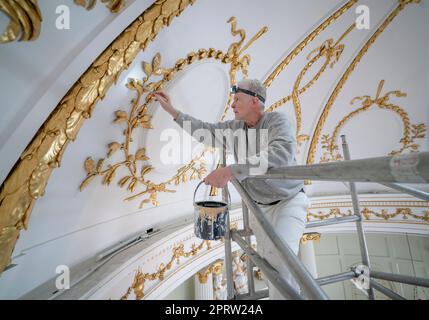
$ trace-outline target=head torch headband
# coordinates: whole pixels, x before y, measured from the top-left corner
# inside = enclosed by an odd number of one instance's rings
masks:
[[[251,91],[241,88],[240,89],[237,85],[233,85],[231,88],[231,93],[236,94],[234,93],[240,92],[256,97],[263,103],[265,103],[265,99],[260,95]]]

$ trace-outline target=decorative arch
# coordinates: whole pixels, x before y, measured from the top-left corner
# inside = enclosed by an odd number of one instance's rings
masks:
[[[99,101],[103,99],[110,87],[115,84],[121,73],[127,69],[138,53],[145,50],[150,41],[153,41],[163,27],[169,26],[173,19],[181,14],[195,0],[166,0],[155,2],[147,9],[116,38],[109,47],[105,49],[88,69],[70,89],[39,130],[1,186],[0,193],[0,271],[2,272],[9,264],[11,255],[22,229],[27,229],[30,216],[36,200],[44,194],[51,172],[60,165],[62,156],[70,142],[75,140],[80,129],[86,120],[90,118],[93,110]]]

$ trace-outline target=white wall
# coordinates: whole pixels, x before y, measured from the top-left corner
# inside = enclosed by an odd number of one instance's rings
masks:
[[[166,300],[195,300],[195,291],[194,280],[194,276],[192,276],[186,280],[167,296],[163,299]]]
[[[370,261],[374,270],[398,274],[429,278],[429,236],[408,234],[409,248],[406,235],[390,234],[377,234],[369,233],[366,238],[370,257]],[[315,242],[314,246],[316,255],[317,268],[318,276],[321,277],[347,271],[349,271],[351,266],[355,266],[361,264],[361,260],[357,235],[354,233],[338,233],[336,234],[322,234],[320,243]],[[331,299],[365,299],[364,295],[352,285],[351,281],[347,280],[340,283],[330,284],[323,287]],[[429,289],[421,287],[418,290],[418,296],[415,297],[414,286],[379,280],[378,282],[388,288],[393,290],[407,299],[429,299]],[[385,296],[376,291],[376,299],[387,299]]]

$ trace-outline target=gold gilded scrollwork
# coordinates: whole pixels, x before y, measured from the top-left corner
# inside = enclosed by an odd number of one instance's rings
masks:
[[[85,120],[89,118],[98,101],[104,97],[111,86],[115,83],[119,76],[131,63],[140,51],[145,49],[149,41],[153,40],[164,25],[168,25],[174,17],[179,15],[193,0],[167,0],[156,2],[152,5],[116,38],[113,42],[96,60],[72,87],[39,130],[18,161],[2,185],[0,191],[0,272],[9,264],[11,255],[22,228],[26,228],[34,204],[37,198],[43,195],[49,177],[53,169],[59,166],[63,154],[69,142],[74,140]],[[92,165],[88,162],[87,167]]]
[[[128,300],[129,294],[134,293],[136,300],[141,300],[144,296],[144,286],[146,281],[153,281],[157,279],[163,281],[165,277],[165,273],[172,268],[174,261],[178,266],[180,263],[180,258],[182,257],[186,258],[197,255],[203,248],[206,244],[207,250],[211,249],[210,241],[204,240],[198,246],[194,244],[191,245],[191,249],[187,252],[185,252],[183,243],[173,248],[172,252],[172,256],[167,264],[161,263],[159,266],[157,271],[153,273],[143,273],[139,267],[134,277],[134,279],[131,285],[127,290],[125,294],[121,298],[121,300]]]
[[[316,232],[312,232],[314,233],[304,233],[300,240],[300,244],[304,244],[304,246],[307,242],[312,241],[320,242],[321,234]]]
[[[429,222],[429,211],[424,211],[422,216],[414,213],[411,208],[395,208],[395,211],[392,213],[388,213],[388,210],[382,209],[380,213],[369,209],[365,207],[361,210],[361,214],[366,220],[370,220],[372,216],[384,219],[386,221],[397,216],[401,216],[405,221],[409,217],[425,222]],[[352,211],[348,210],[345,212],[341,212],[340,208],[331,208],[328,213],[321,213],[323,212],[314,213],[308,212],[307,217],[307,221],[310,221],[310,218],[314,218],[311,220],[324,220],[329,218],[344,217],[352,215]]]
[[[127,168],[128,173],[118,181],[119,187],[124,188],[126,187],[128,191],[134,192],[139,185],[143,185],[146,190],[126,199],[129,200],[145,195],[149,196],[141,202],[141,206],[145,203],[151,202],[154,205],[159,205],[157,198],[158,192],[175,192],[175,190],[166,189],[166,185],[175,182],[177,185],[181,181],[186,182],[188,178],[186,174],[190,173],[190,179],[200,178],[205,172],[205,163],[203,159],[191,161],[191,165],[185,168],[181,168],[174,177],[163,183],[155,184],[150,181],[146,177],[154,168],[146,162],[150,159],[146,155],[146,148],[140,148],[134,153],[130,153],[130,146],[132,142],[133,131],[138,128],[147,129],[153,128],[151,121],[151,116],[148,112],[148,104],[152,99],[147,93],[161,88],[167,77],[178,70],[161,68],[161,57],[158,52],[153,59],[151,64],[143,62],[143,68],[146,75],[143,82],[133,79],[126,85],[129,89],[135,91],[136,97],[132,102],[132,106],[130,111],[119,110],[115,112],[114,124],[127,124],[124,133],[125,139],[124,143],[112,142],[108,145],[107,159],[118,151],[122,150],[124,160],[114,164],[105,166],[106,158],[98,159],[96,166],[93,159],[89,157],[85,161],[84,165],[87,175],[80,187],[81,192],[96,176],[103,176],[102,184],[110,185],[113,180],[118,169],[123,166]],[[163,80],[150,82],[151,77],[154,76],[164,76]],[[145,103],[141,104],[142,95],[146,95],[146,99]],[[196,167],[199,162],[200,168]]]
[[[320,160],[321,163],[342,160],[342,156],[339,152],[339,148],[336,142],[340,131],[345,124],[354,117],[364,112],[368,111],[371,107],[375,105],[382,109],[386,109],[396,113],[401,119],[403,123],[403,135],[400,141],[402,146],[399,150],[395,150],[389,153],[389,155],[398,155],[407,150],[413,152],[417,152],[420,146],[414,141],[417,139],[421,139],[425,138],[426,127],[424,123],[416,124],[410,124],[410,120],[407,112],[402,108],[394,104],[390,103],[390,96],[394,95],[397,97],[405,97],[407,94],[397,90],[388,92],[381,97],[381,93],[384,85],[384,80],[380,80],[375,98],[372,98],[368,95],[356,97],[352,99],[351,104],[352,105],[357,101],[361,101],[362,106],[359,108],[351,112],[340,121],[335,128],[331,136],[328,134],[322,135],[322,148],[325,150]]]
[[[326,19],[292,50],[274,69],[264,82],[264,86],[268,88],[272,83],[280,74],[301,51],[312,41],[324,30],[346,12],[355,4],[359,1],[357,0],[349,0],[341,7],[330,16]]]
[[[324,214],[320,212],[316,214],[314,213],[308,212],[307,217],[307,221],[310,221],[310,217],[311,217],[318,220],[322,220],[327,219],[331,217],[344,217],[352,215],[352,211],[351,210],[347,210],[345,213],[341,212],[341,210],[337,208],[332,208],[334,209],[330,209],[329,213],[325,214]]]
[[[116,13],[120,12],[123,8],[125,4],[125,0],[101,0],[112,13]],[[84,7],[88,10],[89,10],[93,9],[96,5],[97,4],[97,0],[74,0],[75,4]]]
[[[151,63],[143,62],[143,70],[147,76],[142,81],[133,79],[126,86],[137,94],[133,101],[130,112],[119,110],[115,112],[116,117],[114,124],[127,124],[124,133],[125,139],[124,143],[113,142],[108,145],[107,159],[116,152],[122,149],[124,157],[122,161],[105,167],[105,159],[98,160],[96,166],[93,159],[89,157],[85,162],[84,166],[88,175],[80,186],[81,191],[97,176],[103,176],[102,184],[110,185],[119,167],[126,166],[129,172],[118,181],[119,187],[124,188],[133,193],[140,184],[145,189],[124,199],[130,201],[141,197],[145,197],[140,204],[140,208],[146,203],[151,203],[156,206],[160,204],[157,199],[159,192],[176,192],[166,186],[173,184],[178,185],[194,179],[201,179],[206,170],[206,163],[203,158],[208,151],[213,151],[213,148],[207,147],[187,164],[181,167],[174,176],[164,182],[156,183],[152,182],[146,177],[154,168],[147,163],[148,159],[145,148],[139,148],[135,154],[130,154],[130,146],[132,142],[132,133],[136,128],[149,129],[154,128],[150,122],[151,116],[148,112],[148,104],[153,101],[153,97],[148,93],[160,89],[180,71],[197,61],[205,59],[214,59],[226,64],[230,64],[229,76],[231,84],[235,83],[236,74],[239,70],[246,76],[250,58],[249,54],[242,57],[240,55],[263,34],[268,30],[265,26],[243,46],[246,37],[245,30],[236,28],[236,17],[231,17],[228,21],[231,25],[231,34],[240,36],[239,41],[232,43],[226,53],[213,48],[205,49],[200,49],[196,52],[189,53],[186,58],[177,60],[173,68],[161,68],[161,55],[157,53]],[[229,106],[229,102],[225,108],[221,119],[225,118]],[[155,76],[161,76],[160,80],[150,81]],[[143,96],[145,101],[141,103]]]
[[[208,277],[209,274],[212,273],[218,275],[222,273],[223,263],[223,261],[216,261],[218,262],[214,263],[207,268],[206,267],[203,271],[197,272],[198,279],[201,284],[207,283]]]
[[[251,59],[250,55],[247,54],[241,57],[242,53],[246,50],[265,33],[269,30],[265,25],[244,45],[243,44],[246,38],[246,33],[244,29],[237,29],[235,17],[231,17],[228,21],[228,23],[231,23],[231,32],[233,36],[240,35],[240,41],[231,44],[227,52],[221,61],[224,63],[230,63],[230,68],[229,72],[230,80],[230,85],[236,84],[236,75],[238,71],[242,72],[245,78],[248,76],[248,66]],[[220,121],[224,121],[230,106],[232,102],[232,94],[229,92],[227,101],[222,115]],[[210,190],[210,196],[217,196],[217,188],[212,186]],[[219,162],[215,168],[219,168],[221,165]]]
[[[414,214],[410,208],[396,208],[394,213],[388,213],[388,211],[384,209],[382,209],[380,213],[369,209],[368,208],[364,208],[361,213],[365,218],[366,220],[370,220],[371,216],[373,216],[384,219],[386,221],[397,216],[402,216],[402,219],[407,220],[409,216],[417,220],[421,220],[425,222],[429,222],[429,211],[425,211],[423,212],[423,216],[415,214]]]
[[[312,136],[309,151],[308,151],[306,164],[309,165],[314,163],[315,155],[318,143],[321,136],[322,130],[332,107],[342,89],[352,73],[363,57],[378,38],[396,17],[408,4],[421,2],[419,0],[400,0],[398,5],[388,16],[366,42],[352,61],[336,85],[323,109],[322,113],[317,122],[316,127]]]
[[[303,142],[307,141],[310,137],[305,134],[301,134],[302,119],[301,110],[299,99],[299,95],[304,93],[317,81],[326,69],[328,65],[332,66],[339,58],[344,47],[338,44],[354,27],[354,23],[337,41],[332,47],[332,39],[329,39],[311,53],[306,59],[311,61],[302,69],[295,82],[292,94],[280,99],[267,108],[267,112],[272,112],[292,99],[295,111],[297,126],[297,134],[296,132],[298,146],[301,146]],[[296,56],[325,29],[353,6],[358,0],[349,0],[341,7],[326,19],[302,41],[279,63],[264,82],[265,87],[269,87],[272,83],[285,69]],[[322,57],[327,58],[322,66],[309,82],[300,88],[300,84],[304,76],[314,63]],[[310,58],[313,52],[320,52],[314,57]],[[298,152],[301,150],[298,147]]]
[[[37,0],[0,0],[0,11],[2,11],[9,17],[10,21],[4,32],[0,37],[0,43],[6,43],[14,41],[19,38],[19,41],[34,41],[39,37],[41,29],[42,20],[43,20],[39,5]],[[125,0],[101,0],[112,13],[117,13],[121,11],[125,5]],[[87,9],[90,10],[94,8],[98,0],[74,0],[74,3]]]
[[[131,200],[148,194],[148,197],[141,202],[140,207],[144,204],[150,202],[154,205],[158,206],[157,195],[160,192],[175,192],[175,190],[167,189],[167,185],[173,183],[177,185],[181,182],[188,182],[188,174],[190,174],[189,180],[192,180],[197,178],[201,179],[202,175],[206,172],[205,165],[202,155],[197,159],[192,160],[189,165],[179,169],[176,175],[171,178],[167,181],[157,184],[151,182],[146,177],[154,168],[146,162],[150,159],[146,155],[146,149],[142,148],[138,149],[135,154],[131,154],[129,149],[132,142],[132,136],[134,129],[138,128],[149,129],[153,128],[151,121],[151,116],[148,112],[148,104],[151,98],[148,98],[145,103],[141,105],[140,101],[144,93],[161,88],[162,81],[149,83],[148,80],[154,74],[168,76],[173,70],[160,68],[160,62],[161,58],[158,53],[154,58],[151,65],[145,62],[143,63],[144,69],[147,75],[143,83],[133,79],[127,85],[128,88],[136,92],[137,97],[133,100],[130,113],[120,110],[115,112],[116,118],[113,122],[117,124],[126,123],[126,129],[124,130],[125,142],[121,143],[113,142],[108,145],[107,157],[109,157],[119,150],[123,150],[124,160],[113,165],[108,165],[106,169],[102,169],[106,159],[100,159],[95,167],[92,158],[87,158],[84,165],[87,172],[87,176],[80,186],[81,192],[97,175],[103,177],[102,183],[109,185],[112,181],[118,168],[124,166],[128,169],[128,173],[119,180],[118,184],[121,188],[126,187],[128,191],[134,192],[138,185],[143,185],[145,190],[125,199]]]
[[[0,43],[5,43],[14,41],[19,38],[19,41],[32,41],[38,38],[41,28],[42,17],[37,0],[0,0],[0,11],[2,11],[9,17],[10,21],[4,32],[0,37]]]
[[[299,146],[305,141],[309,139],[308,135],[301,134],[302,122],[302,111],[299,96],[304,93],[317,81],[328,66],[332,68],[339,59],[344,49],[344,45],[339,43],[354,29],[355,24],[352,24],[339,38],[334,44],[334,39],[329,39],[322,43],[319,47],[312,51],[310,53],[307,57],[308,62],[301,71],[295,81],[292,94],[279,100],[269,107],[267,111],[270,112],[276,109],[291,100],[293,102],[297,125],[296,132],[297,141]],[[325,61],[310,81],[301,88],[301,81],[313,65],[321,58],[325,58]]]
[[[246,33],[244,29],[237,29],[236,25],[237,23],[235,17],[231,17],[228,21],[228,23],[231,23],[231,34],[234,36],[240,35],[240,39],[238,42],[232,43],[229,47],[227,52],[224,56],[222,60],[223,63],[230,63],[229,77],[230,75],[230,85],[236,84],[236,76],[237,72],[241,71],[246,78],[248,75],[248,66],[251,59],[250,55],[247,54],[243,56],[242,55],[249,47],[265,33],[268,31],[268,27],[262,27],[244,46],[243,44],[246,38]],[[229,93],[228,98],[227,104],[226,104],[222,115],[220,121],[224,120],[232,100],[232,95],[233,94]]]

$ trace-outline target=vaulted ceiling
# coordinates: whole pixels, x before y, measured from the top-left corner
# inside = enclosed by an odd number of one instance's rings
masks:
[[[299,146],[298,163],[305,164],[342,160],[340,134],[346,135],[353,159],[428,150],[427,126],[429,119],[429,75],[427,31],[429,27],[429,6],[427,1],[348,1],[328,0],[295,1],[197,0],[192,5],[183,0],[149,1],[126,1],[121,12],[113,13],[100,4],[89,12],[70,1],[70,30],[60,30],[55,27],[59,14],[56,10],[64,1],[40,1],[40,13],[43,17],[39,37],[34,41],[13,42],[0,45],[0,88],[1,92],[0,147],[0,178],[3,183],[0,198],[1,241],[9,243],[9,247],[2,246],[2,264],[8,264],[7,257],[17,242],[11,261],[19,265],[1,275],[0,282],[19,296],[52,276],[58,264],[75,264],[126,237],[142,230],[176,221],[192,213],[192,195],[199,178],[216,167],[211,153],[194,144],[191,152],[184,152],[179,164],[164,164],[161,157],[167,143],[163,137],[169,129],[177,129],[180,144],[186,138],[168,114],[146,98],[146,88],[163,86],[177,108],[200,119],[213,122],[234,117],[228,107],[228,87],[245,76],[262,80],[268,88],[267,111],[285,112],[297,128]],[[306,186],[310,195],[340,195],[349,191],[343,183],[313,183]],[[358,187],[361,193],[387,192],[385,188],[372,184],[363,184]],[[369,30],[352,26],[369,9]],[[9,20],[8,15],[0,15],[0,30],[4,30]],[[28,225],[29,229],[16,240],[21,229]],[[238,195],[233,192],[233,203],[239,203]],[[22,286],[13,286],[19,277]],[[35,269],[40,276],[31,277]]]

